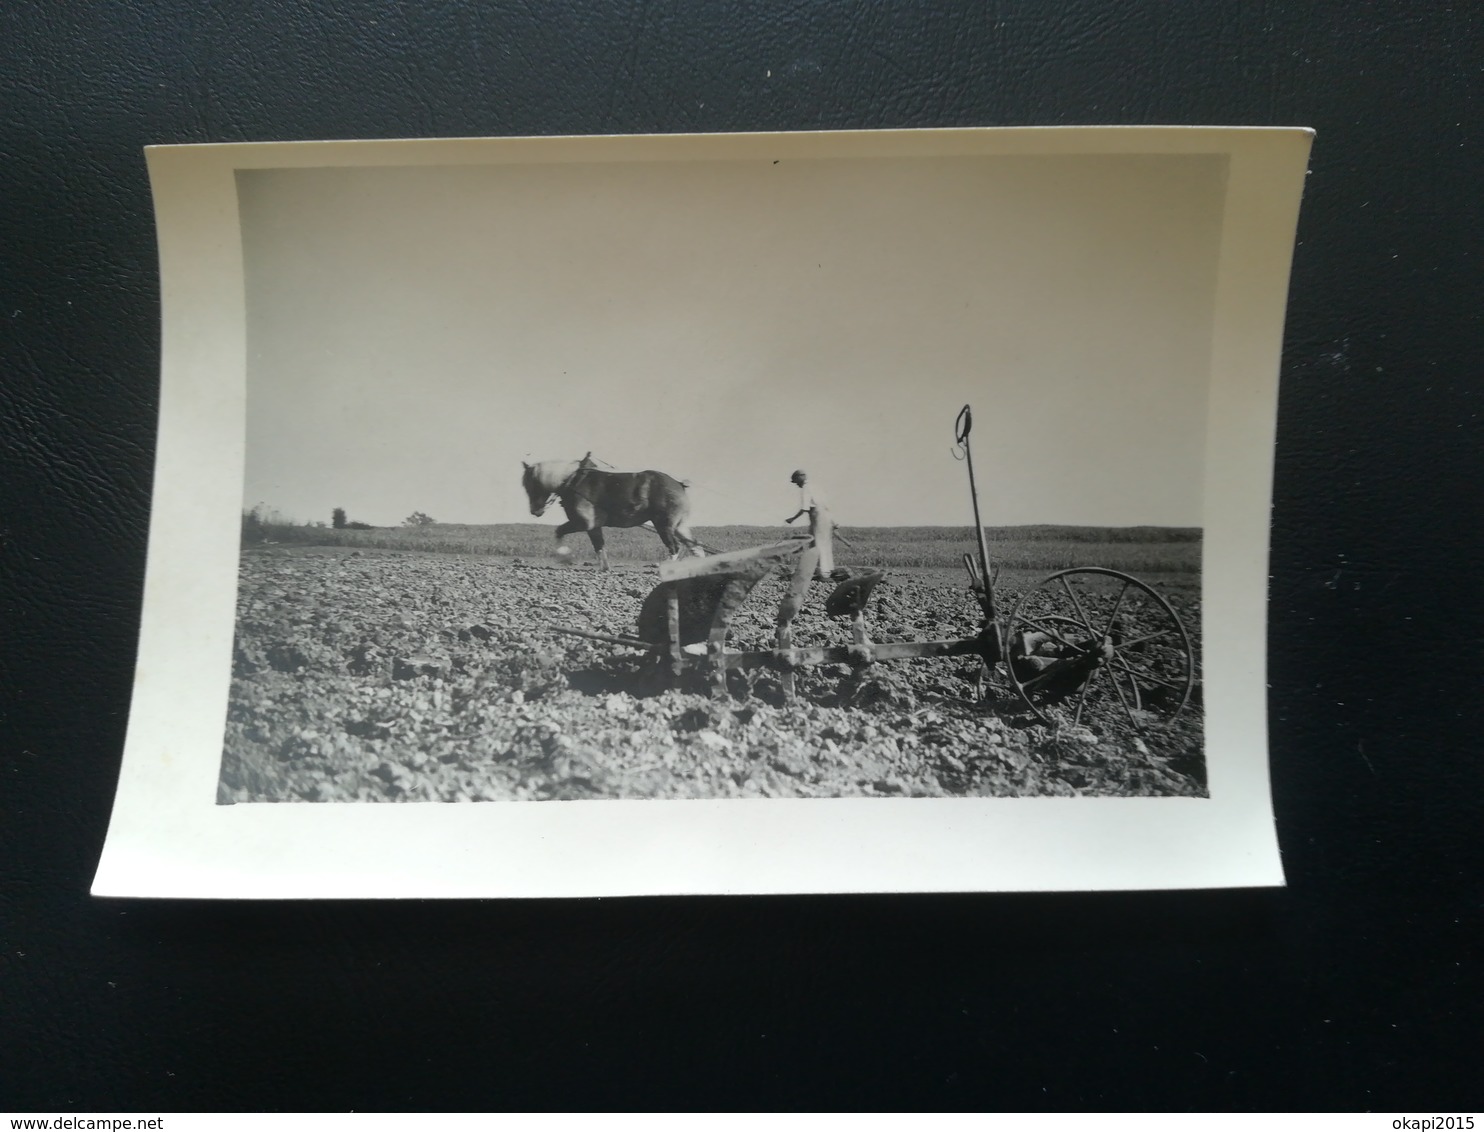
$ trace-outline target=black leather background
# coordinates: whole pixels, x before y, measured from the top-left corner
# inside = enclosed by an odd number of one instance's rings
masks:
[[[1470,5],[1428,3],[968,3],[435,2],[19,4],[0,9],[0,462],[0,610],[0,1110],[498,1108],[533,1106],[1451,1109],[1479,1105],[1484,772],[1479,703],[1484,611],[1479,538],[1481,449],[1480,22]],[[1273,781],[1288,890],[1143,895],[651,900],[538,903],[227,905],[95,901],[86,894],[107,821],[127,715],[148,517],[158,358],[156,263],[142,148],[147,143],[366,137],[1080,123],[1294,124],[1318,128],[1295,265],[1281,397],[1270,630]]]

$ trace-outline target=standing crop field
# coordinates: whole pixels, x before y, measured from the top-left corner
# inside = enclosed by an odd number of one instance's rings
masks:
[[[986,529],[994,560],[1008,569],[1048,570],[1099,564],[1133,573],[1192,573],[1200,570],[1201,532],[1194,528],[1024,526]],[[544,560],[550,556],[554,543],[552,526],[534,523],[477,525],[445,524],[352,530],[278,523],[257,528],[255,545],[323,546],[368,550],[402,550]],[[859,567],[958,569],[962,554],[975,544],[972,527],[841,527],[842,554]],[[733,550],[780,540],[798,532],[783,525],[696,527],[693,533],[713,550]],[[611,559],[648,564],[659,554],[657,537],[646,529],[605,529]],[[585,535],[572,535],[566,541],[579,562],[593,557]]]

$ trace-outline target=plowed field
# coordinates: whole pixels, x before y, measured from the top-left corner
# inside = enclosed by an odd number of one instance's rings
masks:
[[[973,658],[901,661],[857,671],[836,664],[801,673],[797,701],[785,704],[772,673],[737,674],[730,700],[715,702],[700,687],[663,690],[640,652],[546,632],[550,624],[632,636],[641,601],[657,581],[652,570],[624,565],[605,575],[592,569],[411,552],[298,548],[250,550],[242,555],[234,664],[219,801],[480,801],[610,798],[819,797],[860,796],[1203,795],[1205,782],[1199,694],[1171,728],[1142,730],[1108,696],[1085,711],[1080,725],[1036,719],[1005,686],[978,698]],[[961,578],[944,571],[891,571],[869,606],[874,640],[924,640],[975,635],[980,614]],[[781,579],[763,581],[735,622],[733,648],[770,648]],[[847,628],[821,612],[826,586],[817,583],[794,631],[797,645],[848,642]],[[1200,594],[1193,574],[1154,583],[1179,613],[1199,654]],[[1019,589],[1012,578],[998,587],[1007,609]]]

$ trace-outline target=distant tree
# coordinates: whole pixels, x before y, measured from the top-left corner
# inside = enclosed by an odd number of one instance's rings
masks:
[[[436,521],[430,516],[420,511],[416,511],[402,521],[404,526],[415,527],[434,525]]]
[[[346,526],[346,513],[343,508],[335,507],[332,513],[332,525],[334,529],[344,529]]]
[[[375,529],[372,525],[358,521],[348,521],[345,529],[358,530],[370,530]]]
[[[262,514],[262,505],[260,504],[242,512],[242,518],[241,539],[243,543],[258,543],[264,541],[266,537],[265,525]]]

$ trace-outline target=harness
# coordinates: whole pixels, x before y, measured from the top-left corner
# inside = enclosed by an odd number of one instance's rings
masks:
[[[590,453],[578,462],[578,467],[562,481],[550,494],[543,505],[543,510],[549,508],[553,501],[559,501],[562,492],[571,490],[571,485],[586,471],[591,470],[592,466]],[[577,494],[574,490],[573,494]]]

